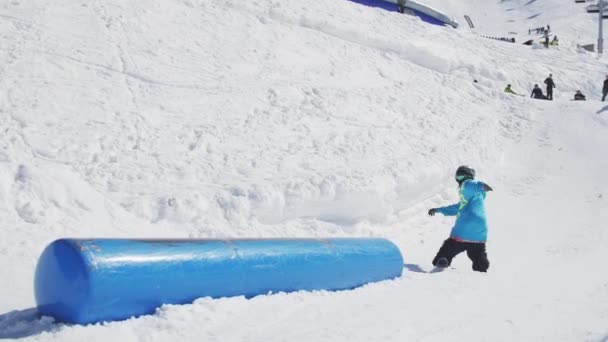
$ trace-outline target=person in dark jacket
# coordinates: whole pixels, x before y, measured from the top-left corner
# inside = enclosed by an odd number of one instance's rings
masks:
[[[608,75],[606,75],[606,78],[604,82],[603,83],[602,94],[603,92],[602,101],[602,102],[606,100],[605,99],[608,94]]]
[[[539,84],[535,84],[531,94],[531,97],[537,99],[545,99],[547,98],[543,95],[542,91],[538,85]]]
[[[432,208],[427,212],[431,216],[440,213],[447,216],[456,216],[456,221],[450,233],[449,238],[445,240],[432,262],[434,266],[441,268],[449,266],[453,258],[460,253],[466,251],[469,258],[472,262],[473,271],[486,272],[489,267],[489,263],[486,252],[487,224],[484,203],[487,192],[493,190],[489,185],[475,179],[475,170],[465,165],[458,167],[454,178],[457,180],[460,199],[458,203],[444,207]]]
[[[546,93],[547,91],[546,99],[551,100],[553,100],[553,88],[556,88],[556,86],[552,78],[552,74],[549,74],[549,77],[544,80],[544,82],[546,85]]]
[[[574,100],[577,101],[586,101],[586,98],[584,94],[579,90],[577,90],[574,96]]]

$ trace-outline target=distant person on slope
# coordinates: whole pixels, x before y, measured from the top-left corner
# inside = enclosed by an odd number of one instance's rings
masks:
[[[586,101],[586,98],[584,94],[579,90],[578,89],[574,95],[574,100],[577,101]]]
[[[551,100],[553,100],[553,88],[556,88],[556,86],[552,78],[552,74],[549,74],[548,78],[545,79],[544,82],[546,85],[546,90],[547,94],[546,99]]]
[[[406,8],[405,9],[405,4],[407,0],[398,0],[397,3],[397,8],[399,13],[404,13]]]
[[[538,84],[535,84],[531,94],[531,97],[537,99],[546,99],[546,98],[543,94],[541,89],[539,88]]]
[[[608,75],[606,75],[606,78],[603,83],[602,94],[603,92],[602,101],[602,102],[606,100],[605,99],[608,94]]]
[[[452,205],[438,208],[432,208],[427,212],[431,216],[440,213],[447,216],[457,216],[455,224],[451,231],[449,238],[445,240],[432,262],[435,267],[446,267],[450,265],[453,258],[460,253],[466,251],[469,258],[473,263],[471,268],[475,271],[486,272],[489,267],[489,263],[486,252],[487,226],[484,203],[486,192],[493,190],[490,186],[480,181],[474,180],[475,170],[467,166],[461,166],[456,170],[455,178],[458,184],[460,202]]]
[[[513,94],[515,95],[522,96],[522,95],[517,93],[512,90],[511,85],[512,84],[507,84],[507,85],[504,90],[505,93]]]

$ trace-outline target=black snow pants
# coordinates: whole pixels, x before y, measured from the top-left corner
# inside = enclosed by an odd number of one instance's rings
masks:
[[[474,271],[487,272],[489,267],[489,263],[486,252],[486,247],[485,243],[463,242],[450,238],[446,239],[433,260],[432,264],[435,266],[439,258],[446,258],[450,264],[454,257],[462,252],[466,251],[469,258],[473,263],[472,268]]]
[[[549,100],[553,100],[553,87],[549,87],[549,85],[546,90],[547,90],[547,94],[546,98]]]

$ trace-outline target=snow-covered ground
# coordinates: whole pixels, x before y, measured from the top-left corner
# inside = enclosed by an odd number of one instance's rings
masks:
[[[596,42],[597,18],[584,12],[584,4],[538,0],[519,1],[435,0],[428,3],[453,15],[462,24],[458,30],[428,25],[415,18],[339,0],[153,0],[145,1],[8,0],[0,4],[0,263],[0,337],[40,341],[535,341],[606,341],[608,337],[608,270],[603,265],[608,256],[608,158],[608,106],[599,101],[607,60],[577,49],[576,45]],[[180,238],[273,237],[335,237],[374,236],[389,238],[400,247],[406,262],[403,277],[344,292],[303,292],[246,298],[201,299],[189,305],[163,307],[154,315],[92,326],[71,326],[36,317],[32,275],[38,257],[46,245],[59,237],[171,237]],[[490,227],[488,249],[491,266],[487,275],[471,271],[467,257],[461,254],[447,272],[429,274],[430,261],[451,227],[454,218],[426,216],[428,208],[457,202],[453,171],[463,163],[475,167],[480,179],[495,187],[486,200]],[[530,28],[550,24],[561,45],[550,49],[520,45]],[[557,85],[553,102],[529,99],[531,87],[551,73]],[[517,36],[518,45],[491,40],[479,36]],[[508,96],[501,91],[507,83],[527,97]],[[589,97],[587,102],[569,101],[578,88]],[[461,15],[469,14],[477,27],[471,31]]]

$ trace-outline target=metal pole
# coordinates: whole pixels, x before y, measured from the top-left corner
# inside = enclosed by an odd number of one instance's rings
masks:
[[[603,53],[603,18],[604,0],[599,0],[598,6],[599,12],[599,19],[598,44],[598,53],[601,54]]]

